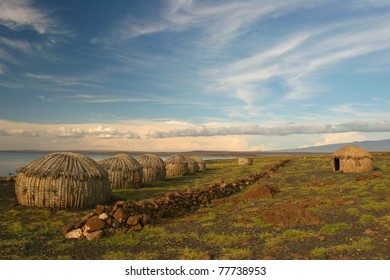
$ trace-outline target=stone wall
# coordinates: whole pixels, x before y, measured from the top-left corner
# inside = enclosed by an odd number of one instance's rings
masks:
[[[258,172],[241,179],[236,180],[230,183],[217,183],[210,185],[207,189],[182,192],[166,192],[164,196],[156,199],[143,200],[139,201],[117,201],[114,206],[110,206],[98,205],[95,210],[88,214],[79,222],[75,224],[64,226],[62,232],[66,238],[85,238],[89,240],[97,239],[104,236],[111,236],[117,234],[134,231],[139,231],[162,218],[179,216],[195,210],[210,203],[214,199],[227,197],[238,192],[247,186],[252,184],[262,178],[267,178],[278,169],[286,164],[289,160],[283,160],[271,166],[267,171]]]

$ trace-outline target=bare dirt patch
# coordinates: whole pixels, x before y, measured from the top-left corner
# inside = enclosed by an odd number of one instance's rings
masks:
[[[250,188],[250,190],[244,193],[240,196],[227,197],[223,198],[213,199],[211,202],[211,206],[215,206],[223,204],[227,204],[235,206],[238,206],[249,201],[256,201],[262,199],[269,199],[274,197],[281,190],[276,186],[262,185],[258,185]]]
[[[301,205],[287,204],[282,205],[278,205],[273,207],[271,207],[265,210],[260,214],[263,220],[267,223],[276,225],[280,227],[291,227],[311,225],[317,225],[323,223],[320,218],[306,210],[306,207]]]

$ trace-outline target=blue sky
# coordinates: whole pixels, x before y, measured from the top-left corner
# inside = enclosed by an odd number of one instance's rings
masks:
[[[202,149],[211,150],[268,150],[309,146],[342,142],[386,139],[390,137],[390,0],[322,1],[295,0],[265,1],[200,1],[192,0],[150,1],[66,1],[0,0],[0,149],[93,149],[169,151]]]

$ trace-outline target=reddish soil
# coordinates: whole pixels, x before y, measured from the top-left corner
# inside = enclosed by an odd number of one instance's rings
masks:
[[[321,219],[305,209],[306,207],[301,205],[287,204],[278,205],[268,209],[261,211],[261,216],[263,220],[267,223],[273,224],[282,227],[292,227],[310,225],[316,225],[322,223]]]

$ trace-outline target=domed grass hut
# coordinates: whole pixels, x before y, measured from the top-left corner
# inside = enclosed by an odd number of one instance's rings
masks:
[[[164,161],[158,156],[154,154],[144,154],[137,158],[137,161],[141,164],[143,172],[143,183],[161,180],[165,180],[166,174],[166,169]]]
[[[367,152],[359,146],[355,146],[346,146],[341,148],[335,152],[332,156],[332,167],[333,171],[338,172],[355,173],[359,173],[372,172],[374,169],[373,158],[371,154]]]
[[[253,165],[253,159],[251,158],[238,158],[238,165]]]
[[[189,174],[188,164],[184,156],[180,155],[174,155],[165,160],[165,163],[167,172],[167,176],[172,176],[170,177],[177,176],[181,176]]]
[[[61,152],[51,153],[39,159],[33,161],[21,168],[17,170],[17,176],[15,186],[15,192],[19,203],[23,205],[36,207],[81,208],[94,207],[98,204],[102,204],[109,200],[111,192],[107,171],[90,158],[77,153]]]
[[[105,159],[98,161],[98,164],[108,171],[111,189],[124,189],[139,188],[139,186],[142,182],[143,171],[142,165],[135,159],[129,155],[124,153],[118,154],[110,158]]]
[[[199,156],[192,156],[191,158],[195,160],[196,161],[198,165],[199,171],[201,171],[201,172],[206,170],[206,164],[204,160]]]
[[[188,174],[192,175],[199,171],[199,167],[197,161],[194,159],[190,157],[185,157],[186,162],[187,160],[188,170]]]

